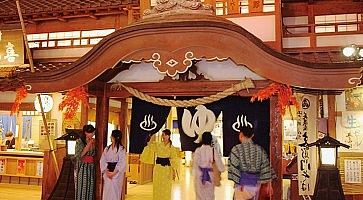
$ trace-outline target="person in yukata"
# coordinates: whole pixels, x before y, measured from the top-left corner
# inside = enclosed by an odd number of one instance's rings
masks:
[[[125,175],[126,169],[126,151],[121,143],[122,133],[120,130],[113,130],[111,134],[111,140],[112,144],[104,149],[103,153],[100,160],[100,169],[103,176],[104,183],[103,188],[103,200],[120,200],[122,192],[123,186],[123,180]]]
[[[253,128],[249,127],[243,127],[239,135],[239,139],[241,143],[233,147],[230,154],[228,166],[228,179],[231,180],[235,183],[235,192],[234,199],[243,200],[248,200],[250,199],[257,200],[260,192],[260,188],[261,184],[265,185],[263,193],[269,196],[271,196],[273,193],[271,182],[275,175],[272,169],[267,155],[263,148],[253,142],[252,139],[254,132]]]
[[[14,134],[10,131],[5,134],[6,140],[5,144],[7,147],[7,149],[14,149],[15,147],[15,141]]]
[[[224,165],[221,158],[220,154],[211,146],[212,142],[212,136],[210,132],[204,132],[202,136],[202,146],[196,149],[194,153],[193,164],[193,173],[195,176],[195,181],[196,200],[215,200],[214,190],[215,186],[213,182],[212,163],[215,162],[219,171],[222,172],[224,171]]]
[[[94,195],[95,187],[95,164],[94,159],[95,153],[95,140],[93,137],[95,133],[95,128],[91,125],[85,125],[83,128],[82,133],[79,138],[76,142],[75,153],[77,177],[76,183],[75,188],[76,186],[75,196],[76,194],[76,200],[91,200],[95,199],[95,193]]]
[[[150,141],[143,151],[140,158],[141,162],[149,164],[154,164],[153,179],[153,200],[171,200],[171,196],[172,182],[175,178],[176,174],[176,171],[179,167],[180,158],[179,155],[179,149],[172,146],[171,138],[171,132],[168,128],[162,131],[162,142]]]

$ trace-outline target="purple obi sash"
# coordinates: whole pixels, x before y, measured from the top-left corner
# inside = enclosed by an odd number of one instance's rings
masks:
[[[212,171],[212,168],[205,168],[199,167],[202,173],[201,178],[202,184],[206,184],[204,183],[208,181],[211,182],[211,178],[209,174],[210,171]]]
[[[252,186],[256,186],[258,183],[259,177],[259,173],[247,172],[241,172],[240,180],[239,185],[241,186],[245,185]]]

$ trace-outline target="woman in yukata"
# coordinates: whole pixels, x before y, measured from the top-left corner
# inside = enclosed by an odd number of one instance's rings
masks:
[[[196,200],[215,200],[214,190],[215,186],[213,182],[214,179],[212,169],[212,163],[215,162],[217,169],[222,173],[225,169],[220,154],[211,146],[212,142],[212,136],[210,132],[204,132],[202,136],[202,146],[196,149],[193,160],[193,173],[195,176],[195,181]]]
[[[179,167],[180,158],[179,157],[179,149],[173,147],[170,139],[171,133],[169,129],[162,130],[162,142],[149,142],[147,146],[144,149],[141,155],[141,161],[148,164],[154,164],[153,179],[153,200],[171,200],[171,196],[172,182],[175,179],[176,171]]]
[[[126,151],[121,143],[122,133],[120,130],[113,130],[111,136],[111,140],[112,144],[104,149],[103,153],[100,160],[100,169],[103,176],[104,183],[103,190],[103,200],[120,200],[122,192],[123,186],[123,181],[126,170]]]
[[[95,193],[94,195],[95,187],[95,165],[94,161],[95,151],[95,140],[93,137],[95,133],[95,128],[91,125],[85,125],[79,139],[76,142],[75,150],[76,168],[76,183],[75,185],[76,189],[75,193],[76,197],[76,200],[91,200],[95,199]]]

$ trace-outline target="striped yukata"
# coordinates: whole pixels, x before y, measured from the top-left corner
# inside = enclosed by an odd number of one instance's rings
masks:
[[[253,143],[252,140],[247,140],[233,147],[230,154],[228,166],[228,179],[234,181],[235,187],[240,188],[242,184],[244,190],[248,190],[248,192],[254,196],[253,199],[258,199],[259,188],[261,183],[266,183],[272,180],[275,175],[272,169],[267,155],[265,151],[258,145]],[[241,179],[242,174],[255,174],[257,179],[257,184],[253,185],[244,185],[243,182],[249,181]]]
[[[75,193],[76,197],[76,200],[91,200],[95,199],[95,193],[94,195],[95,187],[95,163],[88,163],[82,162],[81,153],[85,147],[86,145],[80,140],[82,139],[78,139],[76,142],[75,154],[77,167],[77,174],[76,189]],[[95,155],[95,149],[92,149],[85,154],[85,156],[90,156],[94,157]]]

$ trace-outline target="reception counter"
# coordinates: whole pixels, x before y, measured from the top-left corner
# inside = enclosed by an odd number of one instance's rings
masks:
[[[43,161],[44,153],[42,152],[24,151],[8,150],[6,151],[0,151],[0,183],[13,183],[24,184],[41,185],[43,173]]]

